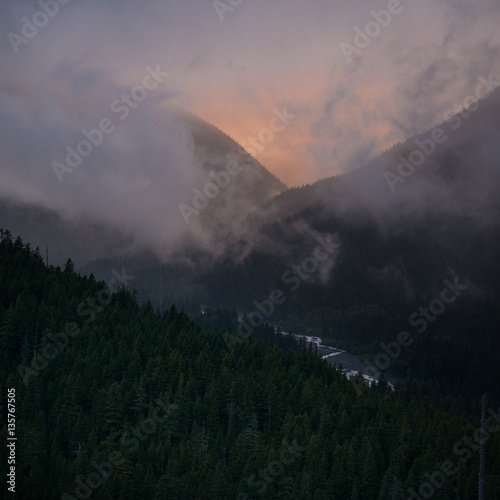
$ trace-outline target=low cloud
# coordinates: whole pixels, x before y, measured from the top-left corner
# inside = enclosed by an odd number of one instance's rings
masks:
[[[139,5],[131,1],[67,2],[31,39],[14,50],[9,33],[21,35],[25,19],[31,21],[41,5],[25,0],[5,0],[0,8],[0,28],[5,35],[0,50],[4,66],[0,83],[0,196],[55,210],[65,219],[74,220],[86,215],[134,236],[134,247],[151,246],[161,255],[170,256],[189,242],[218,255],[224,252],[220,230],[239,235],[241,221],[255,209],[256,197],[241,197],[241,190],[231,191],[217,201],[217,217],[204,213],[199,222],[187,226],[179,212],[178,204],[190,202],[193,188],[207,183],[206,158],[197,150],[189,127],[175,119],[170,107],[181,106],[213,124],[241,143],[268,125],[274,108],[288,107],[297,118],[255,157],[289,186],[305,184],[327,176],[352,171],[395,143],[438,124],[443,112],[466,95],[477,76],[492,73],[491,61],[498,60],[500,7],[495,0],[483,0],[472,9],[468,2],[447,0],[404,3],[404,10],[348,65],[340,48],[341,41],[352,41],[355,27],[367,24],[371,11],[385,9],[386,0],[377,5],[364,0],[353,5],[322,0],[306,3],[296,0],[278,0],[272,3],[244,2],[221,22],[211,3],[194,0],[166,3],[154,0]],[[117,128],[60,183],[51,165],[65,160],[67,146],[74,147],[82,140],[82,131],[95,129],[107,117]],[[148,67],[158,66],[169,76],[121,121],[111,107],[113,102],[142,83]],[[383,205],[376,185],[357,186],[361,205],[372,199]],[[232,195],[238,208],[235,218],[224,210]],[[243,184],[251,191],[255,184],[246,177]],[[223,165],[228,159],[216,157],[212,163]]]

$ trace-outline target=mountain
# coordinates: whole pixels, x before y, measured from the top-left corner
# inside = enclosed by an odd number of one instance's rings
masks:
[[[76,264],[81,265],[95,258],[151,253],[164,261],[167,252],[170,259],[182,258],[186,247],[208,249],[211,253],[220,251],[215,249],[240,223],[254,209],[287,187],[249,155],[230,137],[212,125],[183,109],[171,107],[163,110],[159,121],[164,121],[170,141],[185,141],[181,149],[188,148],[190,156],[182,158],[190,164],[175,164],[175,171],[189,171],[183,189],[172,184],[172,174],[178,178],[179,174],[165,170],[157,181],[157,170],[162,168],[161,157],[146,161],[141,156],[133,167],[150,182],[161,183],[156,189],[164,189],[164,198],[177,195],[182,202],[175,205],[161,205],[161,200],[149,207],[145,200],[129,195],[127,202],[140,214],[142,225],[127,220],[124,213],[119,225],[110,220],[106,209],[95,212],[74,207],[69,210],[57,209],[35,201],[23,201],[9,197],[0,198],[0,225],[22,235],[35,247],[48,248],[50,263],[62,264],[70,253]],[[173,242],[168,251],[158,243],[155,248],[147,243],[162,237]],[[155,221],[146,238],[144,226],[152,221]],[[169,211],[162,225],[161,212],[170,207]],[[116,177],[114,182],[119,183],[121,178]],[[150,236],[152,230],[158,231]]]
[[[251,306],[252,301],[280,284],[282,275],[290,265],[295,265],[313,252],[318,238],[334,238],[339,243],[339,255],[307,282],[326,283],[337,288],[337,296],[331,299],[338,303],[377,300],[379,287],[394,286],[394,296],[412,301],[422,293],[431,294],[444,278],[456,275],[469,280],[478,294],[493,296],[498,292],[497,277],[499,272],[498,261],[499,202],[496,195],[500,182],[498,134],[499,130],[500,92],[496,91],[474,111],[463,111],[465,119],[458,115],[434,129],[395,146],[368,164],[346,175],[322,180],[312,185],[286,190],[252,210],[236,229],[227,232],[221,257],[209,267],[207,274],[213,277],[230,271],[235,278],[234,285],[217,292],[219,304],[244,308]],[[200,257],[196,269],[185,267],[186,276],[196,275],[199,283],[203,282],[203,249],[193,246],[183,251]],[[425,162],[408,175],[408,158],[423,157]],[[143,272],[147,266],[140,264],[141,258],[136,256],[131,262]],[[351,294],[349,281],[364,285]],[[433,134],[441,140],[440,144],[430,142]],[[424,154],[418,143],[431,154]]]
[[[403,378],[410,377],[418,386],[417,391],[442,399],[445,394],[461,395],[477,408],[482,392],[500,394],[495,370],[500,362],[498,328],[500,317],[496,304],[500,298],[500,208],[497,194],[500,188],[500,144],[497,138],[500,127],[500,93],[498,89],[477,105],[454,116],[435,128],[395,146],[363,167],[346,175],[322,180],[312,185],[286,190],[254,210],[224,242],[224,254],[204,267],[204,253],[191,248],[186,250],[200,265],[196,267],[140,259],[116,261],[101,259],[86,266],[85,271],[108,272],[112,265],[126,266],[137,278],[136,287],[159,304],[166,299],[198,302],[263,315],[261,305],[277,290],[283,292],[281,304],[267,305],[268,320],[300,333],[308,331],[341,346],[367,355],[372,362],[385,356],[380,343],[394,342],[400,331],[409,331],[413,340],[413,349],[406,349],[385,367]],[[459,293],[446,304],[439,298],[451,285]],[[331,247],[330,257],[320,261],[321,245]]]

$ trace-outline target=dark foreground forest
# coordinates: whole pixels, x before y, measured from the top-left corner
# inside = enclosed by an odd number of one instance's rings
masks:
[[[0,457],[5,498],[36,499],[238,499],[388,500],[412,498],[477,499],[479,462],[480,418],[415,399],[408,387],[392,393],[384,383],[359,391],[342,373],[314,354],[280,350],[275,343],[232,336],[232,332],[204,331],[173,305],[165,311],[155,311],[149,303],[140,306],[135,295],[122,287],[76,274],[70,259],[64,269],[46,265],[39,252],[3,231],[0,246],[0,384],[1,388]],[[500,409],[487,406],[485,445],[485,499],[500,499]],[[15,468],[14,495],[6,479],[11,466]],[[15,399],[15,420],[6,425]],[[18,437],[14,447],[7,448],[8,436]]]

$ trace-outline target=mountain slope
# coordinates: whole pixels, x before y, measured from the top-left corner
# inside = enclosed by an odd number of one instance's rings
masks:
[[[7,409],[6,395],[16,400],[15,495],[22,499],[59,498],[66,500],[86,497],[123,500],[176,498],[212,500],[291,497],[304,499],[391,498],[403,499],[420,490],[426,497],[430,488],[445,497],[474,498],[480,457],[474,442],[479,419],[418,402],[406,391],[394,394],[383,385],[355,390],[354,385],[322,359],[303,352],[298,356],[248,338],[231,348],[221,331],[205,332],[173,306],[158,316],[148,304],[140,306],[125,288],[110,294],[111,285],[76,275],[69,261],[63,270],[45,266],[42,259],[19,240],[2,233],[0,240],[0,372],[4,393],[0,405]],[[491,499],[500,493],[499,470],[500,432],[493,432],[500,417],[492,406],[487,416],[491,425],[487,441],[485,494]],[[5,446],[0,449],[0,470],[6,475],[9,449]],[[6,440],[7,428],[3,417],[0,434]],[[430,474],[440,486],[426,486]],[[442,463],[451,473],[442,475]]]
[[[34,245],[44,249],[48,246],[52,261],[61,265],[65,255],[71,254],[78,265],[99,257],[109,257],[151,252],[161,259],[174,259],[173,255],[182,256],[186,247],[203,249],[210,254],[220,253],[219,243],[230,232],[235,230],[248,213],[286,187],[228,136],[203,120],[178,107],[163,110],[159,120],[165,127],[165,133],[184,141],[191,150],[181,158],[182,162],[165,169],[160,157],[148,158],[141,156],[129,159],[120,151],[113,151],[124,163],[137,162],[131,166],[135,173],[129,173],[123,168],[124,175],[140,175],[142,180],[135,181],[137,189],[129,188],[125,201],[137,220],[128,220],[126,212],[110,215],[117,207],[106,208],[107,200],[95,197],[91,207],[81,211],[75,206],[65,210],[35,201],[23,201],[6,196],[0,199],[0,227],[9,227],[14,232],[22,235]],[[140,199],[141,186],[154,184],[157,190],[164,189],[163,199]],[[105,168],[102,185],[109,183],[109,189],[120,189],[124,179]],[[189,171],[182,186],[170,185],[181,176],[176,171]],[[66,184],[76,179],[68,174],[60,189],[67,189]],[[146,149],[149,145],[147,140],[140,146]],[[102,204],[104,208],[93,208]]]

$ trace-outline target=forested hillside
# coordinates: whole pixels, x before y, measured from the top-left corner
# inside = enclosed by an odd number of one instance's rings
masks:
[[[360,388],[316,355],[281,351],[273,342],[265,345],[253,338],[235,339],[230,332],[204,331],[174,306],[158,313],[147,303],[141,307],[129,290],[76,274],[69,259],[64,269],[47,267],[39,252],[3,231],[0,246],[0,304],[1,468],[5,479],[7,463],[7,389],[16,389],[16,495],[4,498],[40,499],[79,498],[108,499],[267,499],[288,498],[321,500],[430,498],[443,499],[470,499],[476,497],[478,472],[478,419],[417,402],[407,389],[392,394],[385,385]],[[500,417],[496,408],[489,408],[486,448],[486,499],[500,499]]]

